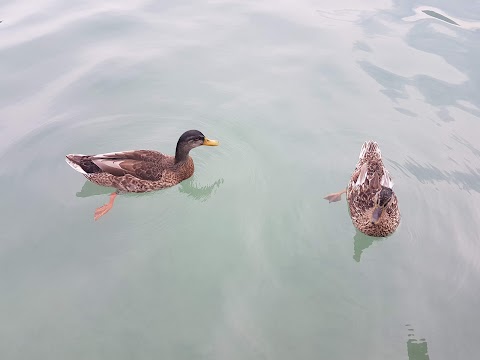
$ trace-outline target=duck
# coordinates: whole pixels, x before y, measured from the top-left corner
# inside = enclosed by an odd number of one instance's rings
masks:
[[[329,203],[340,201],[342,193],[346,193],[349,212],[353,225],[360,231],[368,236],[377,237],[385,237],[390,235],[398,228],[400,221],[400,214],[397,197],[393,189],[394,184],[391,177],[382,160],[382,155],[378,144],[374,141],[366,141],[362,146],[358,161],[347,186],[344,190],[327,195],[324,199],[328,200]]]
[[[116,189],[110,196],[109,202],[95,210],[94,217],[95,221],[112,209],[116,196],[122,193],[140,193],[158,190],[174,186],[191,177],[194,172],[194,163],[189,153],[192,149],[201,146],[219,146],[219,141],[206,138],[199,130],[188,130],[179,137],[176,147],[175,155],[166,155],[160,152],[152,150],[134,150],[114,152],[94,155],[74,154],[66,155],[65,160],[72,168],[83,175],[91,182],[101,186],[112,187]]]

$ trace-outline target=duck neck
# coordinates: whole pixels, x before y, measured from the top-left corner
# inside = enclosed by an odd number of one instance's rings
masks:
[[[179,144],[177,144],[175,156],[175,164],[179,163],[188,159],[190,149],[189,149],[184,146],[179,146]]]

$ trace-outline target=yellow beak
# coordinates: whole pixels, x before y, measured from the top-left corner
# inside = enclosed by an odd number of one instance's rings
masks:
[[[210,146],[218,146],[219,144],[220,143],[216,140],[212,140],[207,138],[205,138],[203,144],[203,145]]]

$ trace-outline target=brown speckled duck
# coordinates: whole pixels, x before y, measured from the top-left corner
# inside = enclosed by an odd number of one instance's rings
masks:
[[[342,194],[346,192],[349,208],[350,216],[355,227],[366,235],[377,237],[383,237],[392,234],[398,226],[400,221],[400,214],[398,206],[397,198],[393,190],[393,182],[389,174],[382,161],[382,157],[378,144],[373,141],[368,141],[363,144],[357,164],[346,189],[329,195],[324,198],[332,202],[339,201]]]
[[[192,176],[194,172],[194,161],[189,155],[190,150],[201,145],[218,146],[218,141],[207,139],[199,130],[189,130],[182,134],[177,143],[175,156],[165,155],[159,152],[150,150],[132,150],[94,155],[72,154],[66,155],[66,161],[72,168],[81,173],[90,181],[98,185],[116,188],[115,192],[110,195],[110,202],[95,210],[94,220],[97,220],[108,212],[113,206],[115,197],[121,192],[133,192],[137,193],[153,191],[173,186]]]

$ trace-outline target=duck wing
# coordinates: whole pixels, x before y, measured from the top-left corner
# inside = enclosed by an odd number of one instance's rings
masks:
[[[163,154],[159,152],[150,150],[132,150],[130,151],[126,151],[109,153],[94,155],[90,157],[90,160],[104,172],[117,176],[122,176],[129,174],[143,180],[155,181],[160,179],[164,169],[174,164],[174,158]]]

